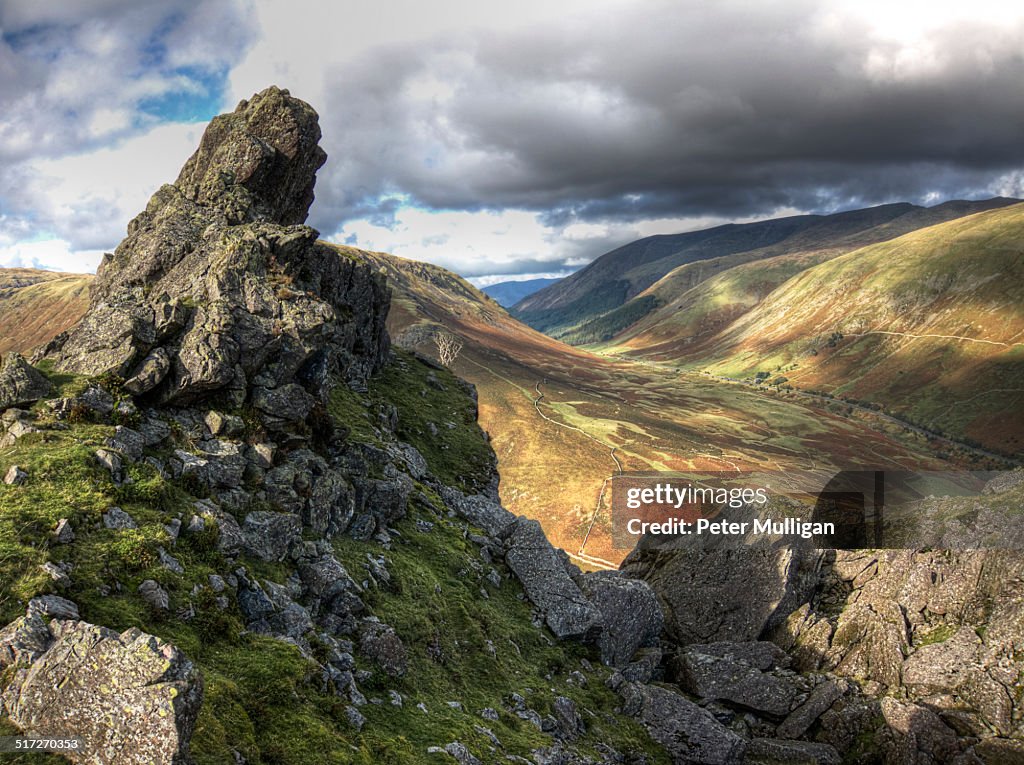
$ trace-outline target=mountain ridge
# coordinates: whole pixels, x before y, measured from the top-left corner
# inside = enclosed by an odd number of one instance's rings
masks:
[[[539,278],[523,280],[501,282],[483,287],[481,291],[491,296],[504,307],[509,308],[535,292],[560,280],[561,276],[557,278]]]
[[[826,215],[804,215],[744,224],[729,224],[682,234],[652,236],[628,244],[604,254],[579,271],[525,299],[513,307],[512,314],[541,330],[559,337],[567,336],[640,295],[674,269],[731,256],[735,261],[765,259],[785,254],[832,248],[836,254],[877,241],[883,241],[914,229],[974,212],[1020,201],[996,197],[976,202],[953,200],[930,207],[896,203]]]

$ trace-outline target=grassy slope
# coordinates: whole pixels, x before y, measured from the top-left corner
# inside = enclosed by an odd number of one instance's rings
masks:
[[[27,269],[0,269],[0,354],[13,350],[23,352],[46,342],[60,332],[74,325],[85,311],[88,301],[88,289],[92,276],[67,274]]]
[[[1024,260],[1024,204],[950,221],[841,256],[795,274],[727,327],[701,332],[708,308],[694,297],[666,327],[652,326],[626,335],[615,350],[668,359],[735,378],[760,372],[783,373],[794,386],[873,402],[915,421],[1006,451],[1021,452],[1024,423]],[[730,294],[730,286],[742,285],[742,271],[722,276],[718,294],[706,289],[701,299]],[[691,333],[689,344],[681,340],[683,333]]]
[[[732,470],[736,466],[760,469],[820,468],[869,464],[936,465],[920,442],[908,444],[891,424],[848,419],[842,409],[829,410],[697,376],[680,377],[675,371],[638,362],[603,358],[556,341],[513,320],[497,304],[445,269],[372,252],[369,256],[387,273],[393,294],[388,330],[400,337],[412,327],[444,327],[466,341],[454,370],[479,388],[481,425],[490,433],[499,461],[502,500],[512,511],[539,519],[554,543],[576,554],[591,524],[603,483],[616,470],[610,448],[626,470]],[[629,551],[612,548],[606,503],[585,546],[586,554],[617,562]],[[540,410],[555,423],[541,417],[534,404],[538,382],[545,396]],[[429,341],[419,349],[432,355]]]
[[[751,262],[747,259],[725,258],[709,261],[705,269],[699,264],[677,268],[613,313],[595,320],[574,333],[573,339],[586,344],[643,349],[644,357],[671,361],[685,353],[686,347],[698,339],[712,335],[755,307],[778,286],[797,273],[845,252],[837,247],[783,255]],[[651,306],[648,311],[631,310],[637,303]],[[640,315],[632,319],[631,313]]]
[[[114,430],[111,426],[76,421],[68,431],[48,430],[24,437],[0,454],[0,468],[21,464],[32,477],[23,487],[0,486],[0,617],[3,624],[23,613],[27,599],[54,589],[38,567],[47,560],[72,562],[71,589],[62,593],[79,604],[83,619],[117,629],[136,626],[174,642],[202,668],[206,694],[192,745],[197,765],[234,765],[233,748],[253,764],[314,765],[321,763],[406,763],[435,761],[425,748],[458,739],[477,752],[487,753],[489,741],[475,726],[490,726],[509,752],[522,756],[546,742],[532,725],[504,712],[503,702],[514,691],[543,713],[556,695],[567,695],[578,702],[588,724],[583,750],[602,740],[624,751],[645,751],[652,762],[666,762],[635,721],[605,714],[618,702],[604,685],[607,669],[585,670],[580,660],[596,658],[580,646],[557,644],[531,625],[531,609],[517,583],[507,578],[485,598],[479,592],[486,572],[477,549],[466,541],[464,525],[447,517],[429,488],[420,486],[424,499],[412,503],[391,551],[343,537],[335,542],[338,557],[358,580],[368,553],[384,555],[393,580],[365,596],[371,611],[396,628],[410,651],[408,675],[395,681],[358,659],[360,667],[374,674],[360,687],[384,703],[361,707],[369,722],[360,733],[346,723],[346,702],[323,690],[314,667],[291,645],[245,632],[237,608],[218,609],[208,588],[193,596],[192,587],[205,584],[208,574],[233,571],[216,549],[213,535],[183,535],[172,550],[187,572],[177,576],[157,565],[156,546],[170,546],[163,524],[177,515],[187,521],[194,498],[182,485],[163,479],[146,464],[131,467],[132,484],[115,487],[91,455]],[[403,354],[374,381],[369,397],[336,396],[331,413],[352,427],[353,439],[373,438],[373,421],[382,403],[398,407],[400,426],[415,429],[423,416],[454,421],[450,441],[424,452],[432,469],[442,475],[452,469],[444,446],[465,448],[470,461],[488,450],[476,423],[461,416],[473,408],[455,378]],[[135,592],[139,582],[156,578],[171,594],[171,613],[154,613]],[[101,513],[116,503],[139,521],[139,530],[111,531],[100,524]],[[284,567],[243,558],[239,561],[262,579],[284,582]],[[70,517],[77,537],[72,545],[53,545],[49,533],[62,517]],[[56,380],[65,396],[82,389],[86,381],[65,376]],[[582,669],[590,680],[585,688],[569,682],[568,672]],[[484,706],[500,710],[499,721],[483,721],[478,714]],[[177,618],[173,612],[191,603],[197,614],[190,621]],[[48,756],[32,755],[10,759],[22,763],[58,761]],[[402,708],[389,704],[387,690],[396,690],[406,698]],[[465,482],[485,479],[465,466],[460,474]],[[417,530],[417,519],[436,524],[428,534]],[[0,733],[13,733],[10,723],[0,718]],[[443,385],[443,391],[428,384],[430,373]],[[463,702],[464,711],[449,707],[448,700]],[[106,597],[97,589],[104,586],[116,588]],[[415,391],[415,409],[410,409],[410,393]]]
[[[520,302],[512,313],[537,328],[573,344],[605,341],[659,306],[666,306],[686,290],[730,267],[790,254],[814,255],[820,260],[966,214],[1009,204],[1013,201],[999,198],[980,202],[955,201],[927,208],[902,203],[821,216],[801,216],[741,225],[732,225],[686,234],[645,238],[603,255],[586,268]]]

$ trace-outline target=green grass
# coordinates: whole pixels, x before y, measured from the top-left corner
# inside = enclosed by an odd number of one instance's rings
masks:
[[[957,625],[951,624],[944,624],[922,633],[919,637],[916,633],[914,643],[917,648],[944,642],[953,636],[958,630]]]
[[[340,385],[332,394],[329,411],[338,422],[351,428],[353,439],[379,443],[382,437],[373,422],[383,406],[395,406],[399,412],[396,436],[417,448],[427,461],[430,471],[445,483],[470,491],[480,491],[489,482],[493,466],[491,449],[476,419],[476,409],[462,382],[446,369],[432,366],[410,353],[396,349],[394,359],[371,381],[369,394],[364,397]]]

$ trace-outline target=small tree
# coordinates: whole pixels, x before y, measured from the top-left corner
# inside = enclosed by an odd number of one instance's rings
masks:
[[[450,366],[456,359],[463,346],[463,342],[455,335],[445,332],[437,332],[434,337],[434,341],[436,345],[440,362],[446,366]]]

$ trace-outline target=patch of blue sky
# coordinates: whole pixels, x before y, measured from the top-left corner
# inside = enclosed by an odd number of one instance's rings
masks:
[[[0,29],[0,37],[14,53],[49,63],[56,61],[61,53],[60,47],[53,44],[54,37],[58,30],[51,24],[36,24],[14,31]]]
[[[222,111],[224,94],[227,80],[227,70],[215,71],[197,67],[179,67],[163,73],[167,78],[189,82],[189,87],[175,88],[157,96],[146,98],[139,102],[138,107],[141,116],[155,119],[160,122],[206,122]]]

